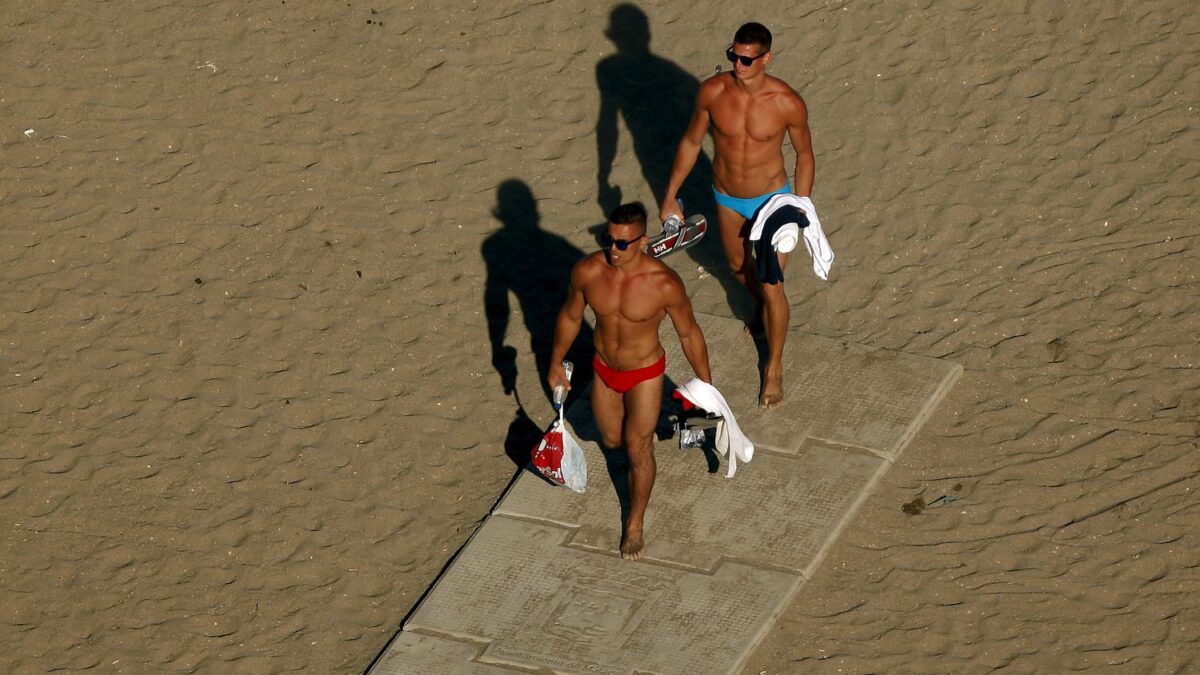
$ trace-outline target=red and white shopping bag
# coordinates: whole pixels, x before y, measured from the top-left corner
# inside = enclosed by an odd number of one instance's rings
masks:
[[[587,476],[586,462],[582,449],[566,427],[563,415],[565,406],[561,406],[557,417],[538,445],[532,452],[532,463],[535,469],[548,480],[580,493],[585,492]]]

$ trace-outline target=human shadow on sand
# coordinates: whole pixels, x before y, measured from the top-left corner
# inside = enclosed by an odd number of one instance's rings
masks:
[[[700,83],[698,78],[650,50],[651,37],[648,17],[637,5],[625,3],[613,8],[605,35],[617,47],[617,53],[600,60],[595,69],[601,102],[596,129],[598,164],[598,203],[605,216],[624,200],[622,188],[609,182],[618,146],[619,120],[623,118],[644,177],[654,196],[655,204],[647,205],[652,215],[651,234],[658,233],[656,216],[667,186],[678,145],[690,121]],[[721,245],[712,190],[712,166],[710,158],[702,150],[692,171],[679,192],[686,214],[703,213],[709,221],[709,231],[704,240],[685,252],[720,282],[734,316],[746,322],[753,314],[753,298],[731,273]]]
[[[567,296],[572,268],[585,254],[563,238],[540,228],[540,216],[533,192],[524,181],[509,179],[497,187],[497,202],[493,214],[503,226],[486,238],[481,247],[487,273],[483,302],[487,319],[493,366],[499,375],[505,393],[515,395],[517,410],[505,443],[506,454],[520,467],[527,465],[530,451],[544,432],[527,414],[517,392],[517,349],[505,342],[513,312],[509,296],[514,296],[530,340],[529,348],[534,356],[537,372],[529,375],[536,378],[544,395],[550,400],[551,393],[545,380],[549,370],[557,315]],[[585,320],[567,356],[575,365],[569,405],[592,380],[593,330]]]

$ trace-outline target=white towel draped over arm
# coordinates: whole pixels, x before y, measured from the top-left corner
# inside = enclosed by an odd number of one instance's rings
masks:
[[[771,215],[781,207],[789,206],[801,209],[808,221],[808,226],[799,229],[812,259],[814,274],[826,281],[834,259],[834,254],[820,222],[814,205],[810,197],[801,197],[791,194],[784,193],[773,196],[759,209],[751,226],[749,240],[758,241],[762,236],[764,226]],[[786,225],[772,237],[772,243],[780,253],[788,253],[794,245],[794,236],[788,236],[799,225],[790,227]],[[783,234],[786,227],[788,234]]]

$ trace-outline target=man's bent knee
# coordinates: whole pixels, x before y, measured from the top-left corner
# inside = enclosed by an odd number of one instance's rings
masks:
[[[763,296],[768,302],[773,301],[782,301],[786,302],[786,296],[784,284],[782,282],[771,284],[762,284],[762,290]]]
[[[733,274],[738,275],[746,273],[747,271],[744,258],[728,258],[728,263],[729,269]]]
[[[636,459],[651,456],[654,450],[653,443],[653,435],[646,436],[630,434],[626,434],[624,438],[626,448],[632,459]]]

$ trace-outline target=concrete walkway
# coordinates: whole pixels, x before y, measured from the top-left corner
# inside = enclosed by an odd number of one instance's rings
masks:
[[[587,400],[572,406],[568,418],[589,459],[589,489],[582,495],[550,485],[529,471],[522,474],[371,669],[369,675],[492,674],[523,672],[657,674],[736,673],[778,614],[815,569],[843,526],[954,382],[962,368],[945,361],[842,343],[793,331],[786,350],[785,404],[777,411],[757,410],[759,346],[743,334],[740,321],[698,314],[712,357],[714,382],[757,447],[755,458],[728,481],[711,450],[679,449],[677,439],[661,440],[657,446],[658,478],[645,521],[646,549],[642,559],[631,563],[618,557],[622,504],[627,502],[623,458],[603,454]],[[668,391],[693,376],[667,321],[662,338],[668,352]]]

